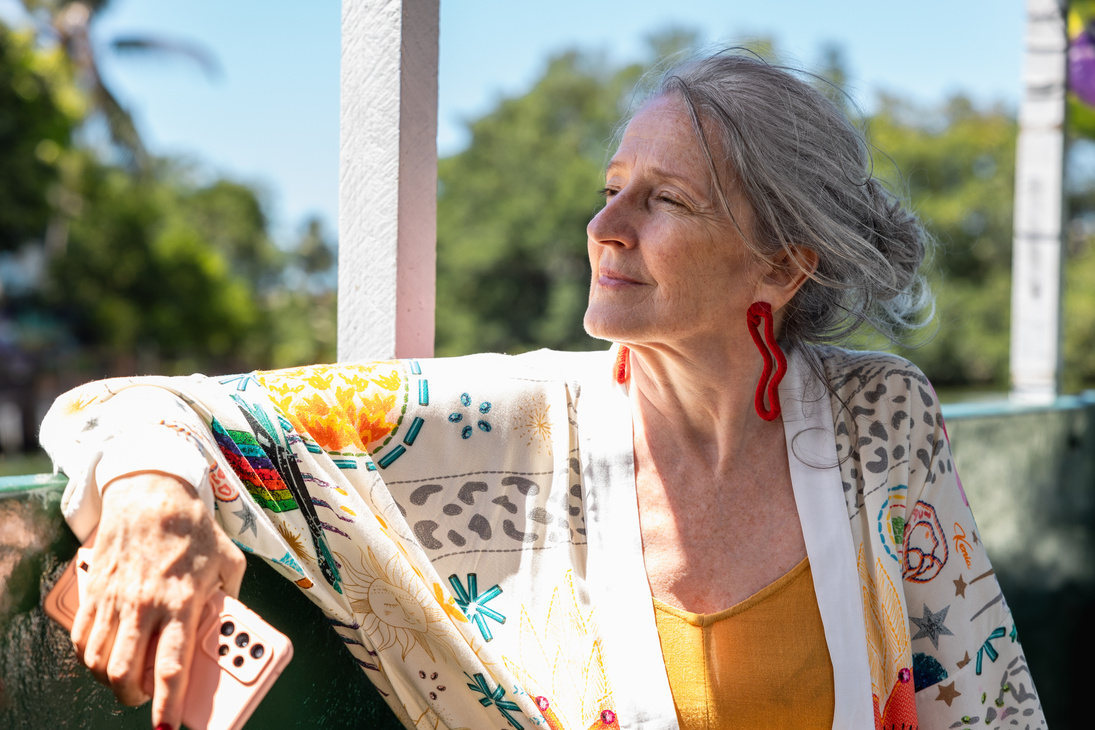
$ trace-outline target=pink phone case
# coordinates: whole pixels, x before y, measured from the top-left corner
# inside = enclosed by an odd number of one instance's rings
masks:
[[[237,600],[219,591],[210,599],[200,622],[182,723],[191,730],[240,730],[291,658],[293,651],[290,640]],[[71,630],[85,579],[89,571],[90,547],[81,547],[43,603],[47,614],[67,629]]]

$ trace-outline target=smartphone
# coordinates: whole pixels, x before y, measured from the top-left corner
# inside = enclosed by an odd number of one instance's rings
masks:
[[[293,648],[289,639],[236,599],[219,590],[209,601],[200,621],[183,715],[183,725],[191,730],[240,730],[293,656]],[[92,552],[88,543],[80,549],[44,601],[45,612],[67,630],[71,629],[89,571]]]

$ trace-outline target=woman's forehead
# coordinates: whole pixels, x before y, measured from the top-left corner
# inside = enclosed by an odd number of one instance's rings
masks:
[[[701,143],[684,100],[675,94],[655,98],[645,104],[632,118],[626,128],[618,149],[609,164],[608,173],[638,164],[655,166],[667,174],[697,181],[706,181],[709,177],[709,169]]]

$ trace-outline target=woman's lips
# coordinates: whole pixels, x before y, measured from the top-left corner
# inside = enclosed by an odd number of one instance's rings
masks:
[[[598,284],[603,287],[613,288],[642,285],[643,282],[616,271],[603,268],[599,270]]]

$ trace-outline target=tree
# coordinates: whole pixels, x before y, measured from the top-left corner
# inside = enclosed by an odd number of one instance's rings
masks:
[[[69,62],[90,103],[90,113],[101,115],[105,122],[111,139],[124,164],[137,171],[147,171],[153,161],[147,150],[130,113],[117,98],[100,73],[99,55],[91,39],[91,27],[97,15],[109,6],[111,0],[21,0],[25,9],[35,20],[36,35],[41,39],[51,38]],[[180,40],[135,36],[114,38],[108,46],[115,52],[153,54],[187,58],[198,64],[211,76],[219,71],[217,63],[200,45]]]
[[[635,66],[609,70],[597,55],[572,52],[551,60],[543,77],[523,97],[508,99],[471,125],[472,141],[466,150],[439,163],[437,352],[449,355],[478,350],[520,351],[543,346],[567,348],[601,347],[579,329],[586,299],[588,270],[582,231],[598,205],[593,195],[612,144],[613,125],[626,108],[642,68]],[[925,344],[900,349],[942,386],[1006,387],[1008,373],[1011,247],[1016,126],[1013,111],[999,105],[980,108],[959,94],[935,107],[917,107],[893,95],[880,95],[877,110],[864,121],[872,144],[874,169],[900,194],[906,195],[939,245],[928,268],[938,298],[935,325],[910,335],[910,344]],[[1095,380],[1095,365],[1078,372],[1077,342],[1095,341],[1095,314],[1087,318],[1067,314],[1066,356],[1071,382]],[[843,105],[846,99],[840,91],[846,72],[838,49],[828,48],[818,82]],[[1095,302],[1083,298],[1095,285],[1084,267],[1071,266],[1068,312],[1095,311]],[[1095,210],[1095,192],[1074,193],[1083,210]],[[889,347],[890,343],[866,337],[867,345]]]
[[[147,155],[128,117],[102,82],[88,36],[89,26],[106,1],[25,0],[38,25],[16,32],[0,24],[0,135],[6,154],[0,157],[0,249],[33,253],[27,260],[46,261],[42,280],[17,276],[0,296],[4,362],[20,361],[22,374],[56,369],[49,361],[61,348],[68,353],[91,353],[99,363],[84,376],[136,368],[178,372],[295,365],[334,357],[333,245],[317,222],[310,222],[296,243],[283,248],[274,244],[259,195],[251,187]],[[73,130],[97,113],[119,123],[117,143],[130,149],[130,164],[117,164],[118,156],[75,144]],[[183,44],[132,38],[114,40],[113,49],[182,52],[202,60],[200,52]],[[8,387],[18,379],[0,365],[0,386]],[[0,272],[12,272],[13,253],[0,262]]]
[[[42,237],[54,212],[50,197],[57,198],[56,187],[59,182],[59,162],[63,152],[71,143],[72,131],[83,110],[78,98],[71,86],[71,78],[57,54],[34,49],[32,34],[14,32],[0,24],[0,149],[4,150],[0,160],[0,251],[14,251],[33,239]]]
[[[45,300],[54,311],[61,313],[80,342],[122,353],[150,348],[168,360],[194,356],[231,361],[262,324],[253,272],[261,270],[273,247],[265,235],[265,220],[252,214],[258,208],[251,191],[220,181],[205,187],[186,188],[180,181],[138,180],[121,169],[101,166],[86,153],[74,175],[78,194],[86,202],[71,220],[67,251],[53,259]]]
[[[869,122],[870,137],[876,148],[875,167],[895,189],[907,192],[913,206],[939,245],[931,262],[931,276],[937,298],[937,318],[932,337],[923,347],[902,352],[922,367],[938,386],[975,384],[1002,387],[1007,383],[1010,316],[1010,281],[1016,124],[1013,115],[1001,106],[978,110],[965,96],[955,96],[936,109],[919,109],[891,96],[881,96],[879,109]]]
[[[516,352],[544,346],[566,349],[588,349],[598,345],[582,331],[581,322],[588,293],[589,278],[584,227],[599,205],[596,191],[603,185],[602,172],[614,126],[623,112],[641,68],[634,66],[610,71],[602,58],[571,52],[550,60],[545,74],[525,96],[503,101],[497,109],[471,124],[472,140],[467,150],[439,162],[438,229],[437,348],[439,355],[489,350]]]

